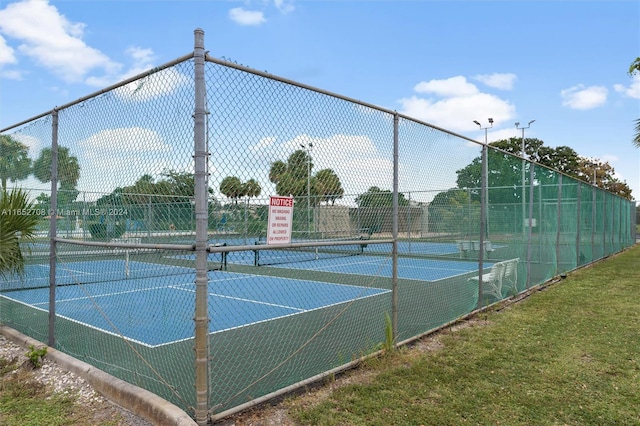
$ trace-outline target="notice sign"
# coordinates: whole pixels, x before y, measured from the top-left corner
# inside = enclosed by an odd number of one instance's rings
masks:
[[[286,244],[291,243],[292,220],[293,214],[293,207],[294,201],[292,197],[285,197],[271,196],[270,201],[268,216],[267,244]]]

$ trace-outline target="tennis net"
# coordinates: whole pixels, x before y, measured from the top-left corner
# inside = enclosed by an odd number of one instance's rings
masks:
[[[292,263],[305,262],[323,259],[336,258],[360,255],[364,253],[367,243],[358,238],[352,239],[303,241],[297,242],[296,247],[279,247],[276,245],[271,245],[267,246],[263,241],[256,242],[256,245],[264,246],[259,249],[254,250],[255,257],[254,262],[254,266],[263,266]]]
[[[188,251],[184,251],[149,249],[98,249],[93,248],[73,251],[62,251],[58,252],[55,274],[55,286],[81,285],[90,283],[109,282],[171,276],[182,276],[186,279],[195,279],[195,253]],[[0,278],[0,292],[50,287],[50,266],[46,258],[30,258],[21,274],[6,274]],[[213,270],[222,268],[222,255],[218,253],[209,253],[208,258],[208,269]]]

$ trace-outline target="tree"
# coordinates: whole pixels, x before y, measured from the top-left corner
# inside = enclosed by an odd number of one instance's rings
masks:
[[[269,174],[269,180],[273,183],[277,184],[283,175],[285,175],[287,171],[287,164],[280,160],[279,160],[272,163]]]
[[[67,205],[76,199],[78,192],[76,188],[80,175],[80,167],[77,157],[71,155],[68,147],[58,146],[57,177],[59,184],[59,188],[58,205]],[[50,182],[52,177],[52,149],[49,147],[42,149],[39,156],[33,163],[33,175],[43,183]]]
[[[106,206],[123,207],[128,212],[126,218],[134,221],[146,221],[146,226],[150,229],[165,229],[172,226],[181,229],[187,229],[193,225],[193,198],[195,194],[195,185],[194,174],[165,169],[158,180],[149,174],[142,175],[133,185],[116,188],[112,193],[100,197],[95,204],[99,206]],[[143,226],[143,222],[139,222],[129,226]],[[206,188],[209,194],[213,193],[212,188]],[[209,204],[215,203],[210,200]]]
[[[313,186],[314,190],[313,191],[318,198],[318,202],[329,202],[333,205],[337,199],[342,198],[344,191],[339,178],[335,172],[331,169],[323,169],[318,172],[315,177]]]
[[[359,195],[355,200],[358,207],[393,207],[393,193],[389,190],[383,190],[378,187],[372,185],[367,192]],[[398,193],[398,206],[408,206],[409,202],[402,193]]]
[[[535,167],[534,172],[536,181],[541,184],[552,184],[556,182],[557,171],[591,184],[593,183],[593,163],[597,169],[598,178],[596,182],[597,186],[626,198],[630,198],[631,190],[626,183],[622,182],[615,178],[613,169],[607,162],[597,162],[580,156],[571,147],[561,146],[554,148],[544,146],[543,142],[537,139],[525,139],[525,150],[528,159],[545,167]],[[489,145],[500,150],[489,149],[488,156],[488,166],[489,170],[488,181],[490,203],[511,203],[521,201],[522,193],[522,160],[509,154],[520,155],[522,139],[516,138],[511,138],[490,143]],[[461,189],[469,189],[472,200],[479,201],[480,197],[481,173],[481,157],[476,157],[469,165],[457,171],[457,186]],[[529,165],[525,164],[525,186],[529,179]]]
[[[280,160],[273,162],[270,169],[269,176],[270,181],[276,184],[276,191],[278,195],[300,197],[314,194],[308,194],[308,185],[311,180],[310,172],[313,168],[313,164],[309,155],[305,150],[297,150],[289,156],[286,163]]]
[[[0,135],[0,178],[2,191],[6,193],[7,185],[7,180],[14,182],[27,178],[31,172],[31,160],[28,156],[28,147],[10,136],[6,135]]]
[[[245,195],[245,189],[242,183],[238,177],[232,176],[226,176],[221,182],[219,188],[221,193],[227,197],[235,201],[236,205],[238,199]]]
[[[479,223],[480,217],[480,206],[478,201],[472,201],[470,195],[470,191],[454,188],[437,194],[429,205],[429,229],[438,232],[456,233],[468,237],[473,234],[473,228],[472,224]]]
[[[0,276],[6,276],[6,274],[21,273],[24,271],[24,259],[20,245],[20,243],[29,243],[34,241],[34,238],[39,216],[35,214],[20,214],[34,209],[34,204],[29,200],[26,192],[20,189],[14,189],[9,192],[3,190],[0,193]]]
[[[358,229],[363,230],[368,230],[369,234],[379,232],[384,229],[389,229],[392,222],[393,192],[389,190],[383,190],[376,186],[372,186],[364,193],[357,196],[355,201],[359,208],[356,211],[357,217]],[[398,206],[408,206],[409,202],[402,193],[398,193]]]
[[[637,57],[633,63],[630,66],[628,73],[631,76],[640,76],[640,57]],[[640,118],[636,120],[635,127],[635,135],[633,139],[633,143],[635,146],[640,148]]]
[[[249,179],[248,181],[243,184],[245,197],[246,196],[250,198],[259,196],[261,193],[262,189],[259,183],[254,179]]]
[[[579,176],[575,176],[579,179],[606,190],[627,199],[632,199],[631,194],[631,190],[628,185],[615,177],[615,169],[607,162],[597,161],[586,158],[580,157],[578,163]]]

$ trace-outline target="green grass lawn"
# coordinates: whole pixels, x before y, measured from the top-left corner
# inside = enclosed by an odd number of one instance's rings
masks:
[[[374,378],[339,388],[321,401],[311,401],[307,398],[294,398],[285,402],[291,416],[300,424],[329,425],[597,425],[640,425],[640,244],[630,250],[585,269],[571,273],[566,279],[533,294],[519,303],[478,315],[471,325],[453,333],[443,333],[437,338],[443,347],[429,352],[401,349],[395,354],[369,363],[365,368],[373,372]]]

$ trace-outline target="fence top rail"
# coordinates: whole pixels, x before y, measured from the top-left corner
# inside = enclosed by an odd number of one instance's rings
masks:
[[[61,238],[57,237],[53,239],[58,243],[74,244],[74,245],[110,248],[128,248],[151,249],[166,250],[191,251],[195,251],[195,245],[193,244],[188,245],[168,244],[141,243],[121,242],[88,241]]]
[[[176,65],[192,58],[193,56],[193,51],[174,60],[148,70],[119,82],[95,92],[63,105],[55,107],[51,110],[32,117],[2,129],[0,129],[0,133],[2,133],[28,123],[39,119],[53,113],[55,111],[59,111],[70,107],[118,88],[137,80],[141,79],[157,72]]]

